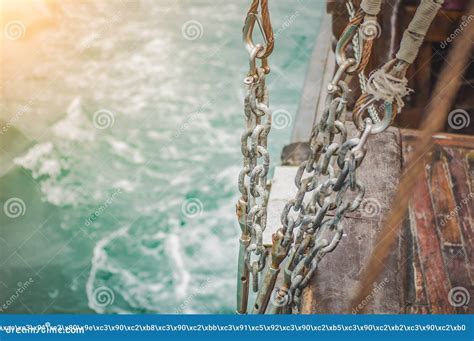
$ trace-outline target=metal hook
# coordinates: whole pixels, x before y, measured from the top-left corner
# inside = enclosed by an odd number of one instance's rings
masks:
[[[384,106],[384,115],[382,119],[378,122],[373,122],[373,126],[370,132],[372,134],[376,134],[384,131],[390,126],[392,122],[394,117],[393,112],[393,103],[385,101]],[[377,100],[374,98],[369,99],[354,116],[355,120],[353,121],[359,130],[364,130],[364,120],[363,113],[368,110],[368,108]]]
[[[260,17],[255,13],[249,13],[246,18],[245,23],[243,29],[243,39],[246,45],[248,52],[252,54],[254,50],[258,45],[262,46],[262,50],[257,53],[256,58],[262,59],[267,49],[268,45],[268,39],[264,31],[262,23]],[[264,40],[264,44],[255,44],[253,40],[253,32],[255,25],[257,23],[260,31]]]
[[[351,42],[357,31],[360,25],[361,24],[353,24],[347,26],[343,33],[338,41],[335,51],[336,61],[339,66],[343,65],[345,63],[350,59],[346,55],[346,50],[348,46]],[[355,63],[346,69],[347,74],[352,74],[356,72],[361,62],[360,57]],[[363,40],[361,36],[359,39],[359,48],[361,52],[363,48]]]

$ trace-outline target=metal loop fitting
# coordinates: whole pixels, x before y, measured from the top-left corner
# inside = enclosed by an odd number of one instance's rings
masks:
[[[262,24],[262,22],[258,14],[254,13],[248,13],[243,29],[243,39],[247,49],[250,54],[250,69],[249,75],[244,82],[249,85],[248,79],[251,75],[253,77],[257,74],[256,59],[257,58],[262,60],[261,68],[263,69],[265,74],[270,73],[270,69],[268,64],[267,53],[269,46],[269,41]],[[253,32],[255,25],[257,23],[260,31],[263,38],[263,44],[255,44],[253,40]]]
[[[243,29],[243,39],[247,49],[249,53],[252,53],[256,46],[259,45],[263,47],[263,49],[257,53],[257,58],[262,59],[266,52],[268,47],[268,39],[264,31],[263,27],[262,22],[258,14],[254,13],[249,13],[246,18],[245,23]],[[260,31],[263,38],[264,44],[259,44],[255,44],[253,40],[253,32],[255,25],[257,23]]]
[[[346,51],[353,38],[358,32],[360,26],[360,22],[355,22],[348,25],[341,35],[336,46],[335,51],[336,61],[339,66],[343,65],[346,61],[350,59],[346,55]],[[362,61],[362,55],[354,64],[347,68],[346,73],[353,74],[357,72]],[[364,44],[364,39],[363,35],[359,35],[359,50],[363,52]]]
[[[390,102],[385,101],[383,105],[384,107],[384,113],[383,117],[377,123],[373,118],[372,121],[373,124],[370,134],[377,134],[386,130],[392,123],[396,115],[396,107]],[[355,110],[353,118],[353,121],[359,131],[363,131],[365,126],[365,119],[371,116],[369,110],[370,107],[376,102],[376,98],[371,98],[360,107],[357,102],[355,108],[359,107],[359,109]]]
[[[247,76],[244,80],[244,84],[250,85],[257,81],[258,77],[258,70],[256,62],[257,57],[260,51],[264,51],[264,47],[262,45],[258,44],[253,47],[254,48],[250,51],[249,60],[249,71]]]

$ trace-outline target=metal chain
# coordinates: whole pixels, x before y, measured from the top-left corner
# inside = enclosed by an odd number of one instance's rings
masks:
[[[265,267],[268,253],[263,244],[263,233],[266,227],[267,215],[267,204],[268,198],[267,177],[270,163],[270,159],[267,147],[267,138],[271,128],[271,114],[268,101],[268,92],[265,81],[265,77],[269,70],[267,62],[268,52],[268,45],[254,44],[252,36],[254,26],[257,23],[261,30],[265,42],[267,42],[267,33],[262,27],[261,20],[256,10],[251,8],[246,19],[243,33],[250,55],[250,70],[244,82],[248,87],[244,103],[245,123],[245,129],[241,138],[241,149],[243,157],[243,167],[239,175],[239,189],[241,197],[237,204],[237,213],[241,230],[238,272],[237,312],[244,315],[247,311],[250,277],[254,293],[258,291],[260,274]],[[262,65],[257,67],[257,59],[262,59]]]
[[[340,222],[348,212],[353,212],[361,205],[365,192],[365,186],[357,180],[357,171],[367,151],[365,146],[369,135],[381,132],[388,128],[400,107],[401,97],[408,93],[402,78],[410,64],[396,59],[386,64],[380,73],[380,84],[367,79],[364,71],[370,57],[373,37],[365,37],[363,25],[374,25],[378,28],[376,17],[380,7],[380,0],[364,0],[370,16],[361,9],[356,10],[352,0],[347,0],[349,22],[338,41],[335,52],[338,69],[327,89],[326,105],[320,120],[313,127],[309,143],[311,152],[308,159],[299,166],[295,179],[297,194],[285,206],[281,215],[281,226],[273,235],[270,264],[263,279],[259,282],[259,274],[265,267],[267,252],[262,243],[262,234],[266,226],[266,212],[268,195],[266,181],[269,165],[267,146],[267,137],[271,127],[271,113],[268,107],[268,97],[264,78],[269,72],[267,58],[273,48],[273,36],[267,32],[270,26],[267,0],[253,0],[244,27],[244,36],[250,56],[250,70],[245,82],[249,87],[245,102],[245,110],[247,126],[242,138],[242,153],[244,157],[244,166],[239,177],[239,186],[242,196],[237,206],[237,212],[242,231],[240,242],[238,296],[238,313],[247,313],[249,278],[251,272],[254,292],[258,292],[253,313],[265,313],[271,299],[270,313],[280,313],[299,312],[302,291],[307,286],[321,259],[336,248],[343,236],[343,228]],[[358,137],[348,139],[344,119],[350,89],[349,84],[354,75],[358,75],[362,93],[353,110],[353,121],[360,132]],[[384,114],[381,120],[375,105],[377,98],[369,93],[370,85],[378,92],[393,90],[394,94],[382,92]],[[253,27],[257,21],[265,43],[265,45],[254,45],[252,37]],[[278,288],[273,289],[283,261],[285,261],[283,284]],[[257,12],[259,3],[267,23],[263,27]],[[256,66],[256,58],[263,60],[260,68]],[[390,83],[391,87],[381,88],[382,82]],[[390,68],[393,75],[385,76]],[[353,57],[346,56],[351,49]]]
[[[344,117],[350,91],[349,84],[353,76],[363,72],[369,60],[372,44],[366,41],[360,31],[360,27],[366,16],[362,9],[352,13],[349,23],[339,40],[336,49],[336,60],[339,67],[327,89],[326,107],[319,122],[313,128],[310,140],[311,153],[308,159],[299,166],[295,180],[297,195],[285,205],[281,217],[282,226],[273,236],[270,265],[266,267],[267,252],[262,242],[262,234],[266,227],[268,194],[266,183],[269,166],[269,158],[267,149],[267,137],[271,127],[271,113],[268,107],[268,95],[265,83],[265,76],[269,71],[267,59],[270,48],[269,39],[273,44],[273,38],[266,31],[257,12],[258,4],[265,10],[269,21],[267,2],[253,1],[245,22],[243,33],[250,56],[250,70],[245,81],[248,87],[245,103],[246,129],[242,136],[243,167],[238,179],[241,197],[237,205],[237,213],[242,232],[240,240],[237,313],[247,313],[250,277],[253,291],[258,293],[253,309],[253,313],[264,313],[271,299],[270,313],[298,312],[301,295],[323,256],[335,249],[342,237],[343,231],[340,222],[347,213],[358,209],[365,193],[365,186],[357,180],[357,170],[366,153],[365,144],[373,128],[373,122],[367,118],[359,136],[349,139],[344,124]],[[281,264],[286,259],[283,285],[273,290]],[[252,34],[256,22],[262,34],[265,44],[254,44]],[[347,57],[351,41],[353,45],[353,57]],[[259,274],[267,267],[266,275],[260,281]],[[257,58],[262,60],[261,67],[256,65]]]
[[[354,74],[363,72],[370,53],[371,44],[366,45],[359,30],[363,17],[355,18],[355,11],[350,22],[340,39],[336,51],[336,58],[339,68],[328,88],[326,107],[320,120],[313,128],[310,140],[310,158],[299,166],[295,180],[295,184],[298,190],[296,196],[286,204],[281,216],[282,226],[274,236],[274,248],[271,261],[279,266],[286,256],[286,260],[283,285],[275,289],[272,295],[271,313],[299,312],[301,294],[324,255],[334,250],[342,237],[343,231],[340,222],[347,212],[351,212],[357,209],[362,201],[365,193],[365,186],[357,180],[357,170],[366,153],[365,145],[373,126],[371,120],[367,119],[359,137],[347,139],[347,132],[343,122],[350,90],[348,84]],[[354,47],[354,58],[346,57],[347,46],[352,40]]]

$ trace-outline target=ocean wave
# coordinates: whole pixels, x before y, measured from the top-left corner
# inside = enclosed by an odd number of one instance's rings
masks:
[[[66,117],[55,124],[51,128],[56,137],[61,139],[75,141],[94,141],[95,136],[95,132],[91,123],[91,122],[83,112],[81,104],[81,98],[76,96],[66,110]]]

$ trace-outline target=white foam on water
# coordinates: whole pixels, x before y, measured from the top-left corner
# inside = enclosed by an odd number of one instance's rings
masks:
[[[54,179],[47,179],[41,181],[40,185],[41,191],[43,195],[42,200],[59,207],[69,206],[76,206],[80,203],[82,199],[79,193],[73,189],[62,185]]]
[[[46,142],[35,145],[28,150],[25,155],[14,159],[15,164],[31,171],[32,177],[39,181],[40,188],[43,195],[42,200],[57,206],[76,205],[79,201],[79,194],[74,189],[62,185],[60,180],[61,174],[65,171],[70,169],[69,163],[62,158],[52,142]]]
[[[52,128],[53,133],[58,137],[63,139],[75,141],[93,141],[95,136],[92,123],[90,121],[85,115],[82,110],[81,103],[81,99],[78,95],[70,104],[66,111],[66,117],[55,124]]]
[[[97,303],[97,298],[93,296],[96,288],[95,283],[98,271],[105,268],[105,269],[109,268],[108,265],[108,256],[105,248],[110,242],[119,237],[125,236],[128,232],[130,226],[127,226],[112,233],[108,235],[97,243],[94,248],[93,252],[93,256],[91,262],[92,265],[86,285],[86,292],[88,299],[88,304],[89,308],[90,308],[98,313],[105,313],[107,309],[114,311],[114,307],[113,304],[109,306],[105,307]],[[112,290],[114,289],[110,288]]]
[[[97,130],[83,110],[80,97],[74,98],[63,117],[52,128],[52,140],[35,146],[16,161],[30,171],[40,182],[43,199],[59,206],[73,204],[77,207],[58,210],[64,230],[81,217],[83,208],[103,204],[105,194],[112,188],[119,188],[128,193],[112,203],[110,215],[120,211],[119,221],[129,221],[139,216],[143,218],[133,228],[118,226],[105,214],[93,234],[97,239],[92,256],[78,247],[62,263],[91,261],[91,270],[85,284],[80,279],[71,283],[72,294],[81,300],[85,285],[89,307],[99,313],[172,312],[184,302],[183,312],[219,312],[222,307],[230,311],[234,305],[235,263],[239,228],[235,220],[236,182],[241,162],[239,138],[243,128],[242,109],[245,88],[242,83],[249,67],[243,61],[248,57],[237,36],[230,34],[242,19],[235,15],[242,6],[222,0],[218,3],[227,9],[216,17],[208,6],[170,2],[156,5],[156,1],[142,0],[139,11],[121,11],[123,25],[113,27],[115,35],[109,27],[116,3],[106,1],[70,7],[71,28],[76,27],[79,39],[72,43],[70,59],[59,58],[59,62],[37,63],[46,67],[35,77],[34,86],[50,74],[64,81],[45,90],[44,97],[62,102],[79,94],[96,108],[121,108],[113,129]],[[205,31],[202,39],[191,43],[182,37],[180,27],[170,15],[154,15],[171,6],[176,14],[184,7],[196,18],[202,21]],[[191,218],[184,216],[181,210],[182,201],[189,196],[202,199],[204,207],[203,215]],[[53,55],[62,56],[70,38],[69,31],[45,41],[45,50],[53,49]],[[94,290],[102,286],[110,287],[115,296],[114,303],[105,307],[95,302]],[[293,81],[300,79],[303,73],[291,73],[290,80],[280,95],[272,96],[272,105],[281,105],[282,99],[294,93]],[[292,49],[283,50],[278,59],[293,57]],[[307,20],[295,22],[302,37]],[[275,59],[275,74],[272,79],[278,79],[278,63]],[[283,2],[276,2],[275,6],[286,7],[294,7]],[[79,54],[76,49],[90,45],[88,49]],[[78,187],[87,197],[80,197],[74,186]],[[128,49],[130,42],[137,43],[132,51]],[[222,31],[215,30],[216,20]],[[140,177],[133,176],[140,167]],[[80,312],[83,306],[73,307]],[[42,112],[49,112],[45,104]],[[209,41],[214,45],[209,52]],[[146,167],[139,166],[150,160]],[[100,167],[103,160],[107,167]],[[61,290],[61,297],[68,293]]]
[[[135,183],[133,183],[126,179],[122,179],[120,180],[115,182],[113,185],[114,188],[118,188],[124,190],[124,191],[129,193],[133,192],[136,188],[137,187]]]
[[[78,96],[73,99],[66,111],[66,116],[51,127],[53,140],[39,143],[30,148],[25,154],[14,159],[15,164],[31,171],[32,177],[39,181],[40,188],[43,195],[42,200],[46,201],[54,205],[59,206],[75,205],[80,203],[80,195],[73,184],[76,180],[72,179],[68,180],[68,176],[63,176],[67,170],[77,171],[76,167],[71,168],[71,161],[78,160],[73,145],[68,141],[77,142],[90,142],[94,140],[95,134],[92,123],[83,112],[81,102],[81,98]]]
[[[50,175],[48,169],[42,167],[43,160],[48,160],[51,156],[53,152],[53,145],[50,141],[45,143],[38,144],[29,149],[27,153],[20,157],[15,158],[14,161],[15,164],[32,171],[32,174],[35,179],[43,175]]]
[[[181,299],[185,297],[188,290],[190,279],[190,273],[186,270],[183,257],[182,255],[181,244],[178,236],[174,234],[170,234],[167,240],[166,246],[172,261],[176,268],[176,270],[173,274],[174,278],[178,283],[174,289],[178,299]]]
[[[111,137],[106,140],[112,148],[112,152],[117,155],[125,159],[130,162],[137,164],[141,164],[145,162],[145,160],[142,154],[139,150],[132,147],[125,142]]]
[[[107,235],[95,245],[91,262],[92,266],[86,285],[86,291],[88,299],[88,306],[98,313],[131,313],[144,310],[150,312],[171,312],[177,300],[185,296],[188,290],[190,275],[185,268],[180,242],[177,235],[169,235],[161,231],[149,236],[143,235],[143,239],[153,243],[147,247],[130,235],[130,225]],[[103,307],[94,296],[95,291],[102,286],[109,288],[114,294],[114,303]],[[132,262],[135,266],[124,263],[123,255],[114,253],[113,250],[127,244],[127,258],[141,263]],[[166,242],[162,247],[155,248],[153,242]],[[165,253],[157,251],[161,248],[166,249]],[[158,269],[152,264],[160,264]],[[148,264],[143,269],[143,264]]]
[[[146,134],[146,136],[152,140],[157,141],[159,141],[163,139],[163,134],[160,133],[155,131],[147,131]]]

